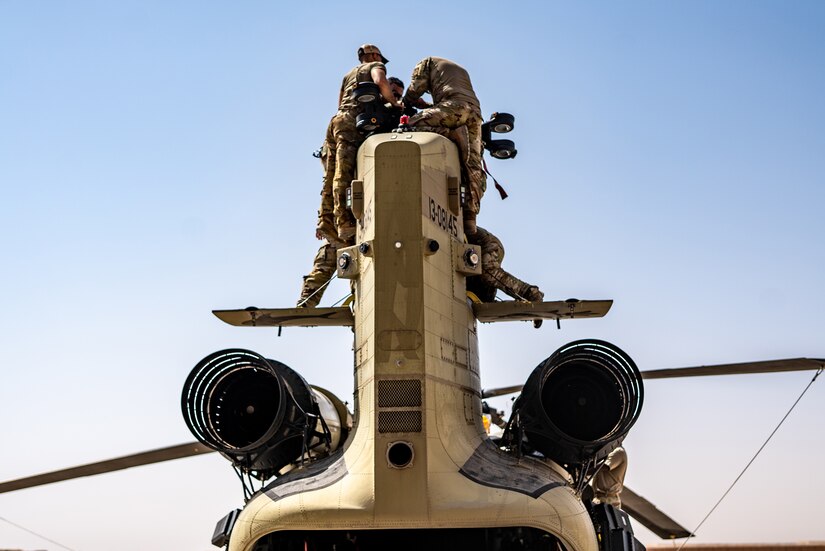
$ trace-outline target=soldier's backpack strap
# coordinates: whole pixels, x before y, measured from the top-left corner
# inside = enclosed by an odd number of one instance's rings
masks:
[[[502,200],[506,199],[508,196],[507,192],[504,189],[490,172],[487,167],[485,159],[482,157],[483,167],[485,171],[493,180],[496,188],[499,193]]]

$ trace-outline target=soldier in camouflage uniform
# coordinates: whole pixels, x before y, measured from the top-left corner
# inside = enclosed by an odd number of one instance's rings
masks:
[[[464,210],[465,233],[474,234],[476,216],[480,208],[480,201],[486,189],[486,176],[483,169],[482,156],[481,126],[483,121],[479,102],[466,70],[452,61],[436,57],[428,57],[418,63],[413,72],[410,83],[403,100],[405,104],[423,108],[421,112],[410,118],[409,124],[419,130],[437,132],[456,141],[462,163],[463,178],[469,189]],[[420,98],[425,93],[431,93],[434,105],[429,105]]]
[[[321,197],[321,202],[316,229],[316,238],[326,240],[315,256],[310,274],[304,276],[300,298],[298,302],[298,307],[315,307],[321,300],[326,285],[335,272],[335,266],[338,248],[352,244],[341,240],[336,229],[333,214],[334,207],[333,192],[333,181],[336,168],[335,157],[331,152],[334,145],[333,126],[330,122],[320,154],[324,175]],[[395,77],[390,77],[388,81],[390,85],[392,94],[396,100],[400,99],[404,89],[403,81]]]
[[[625,451],[622,447],[618,447],[609,454],[604,464],[598,471],[591,481],[594,492],[594,503],[606,503],[621,508],[621,494],[627,467],[627,455]]]
[[[356,129],[356,117],[360,111],[358,103],[351,94],[359,82],[373,82],[378,85],[384,100],[394,107],[401,107],[393,96],[391,88],[386,76],[386,68],[384,64],[388,61],[375,45],[365,44],[357,51],[361,64],[355,67],[344,76],[339,94],[339,104],[338,111],[332,118],[328,132],[331,137],[332,148],[330,159],[334,164],[332,182],[333,216],[338,238],[346,243],[355,236],[355,221],[352,215],[346,208],[346,191],[355,175],[355,167],[358,148],[364,139]]]
[[[327,129],[324,142],[320,151],[320,158],[324,172],[321,194],[321,200],[316,227],[316,238],[321,239],[325,238],[332,241],[337,241],[338,237],[334,219],[333,181],[335,172],[335,156],[330,154],[331,150],[334,145],[333,130],[332,122],[330,122]]]
[[[516,299],[534,302],[542,302],[544,295],[537,286],[526,283],[501,268],[501,264],[504,257],[504,249],[502,243],[496,236],[479,226],[476,233],[468,237],[468,242],[480,246],[482,253],[482,275],[469,277],[467,281],[467,289],[475,294],[482,302],[494,302],[497,289]]]
[[[327,283],[331,280],[336,268],[337,245],[327,241],[319,249],[314,259],[311,273],[303,277],[303,282],[300,296],[297,306],[309,308],[316,307],[319,303],[322,297]]]
[[[332,216],[333,210],[332,183],[334,171],[334,157],[331,153],[332,124],[328,128],[326,138],[320,152],[320,158],[324,173],[323,186],[321,194],[321,207],[318,213],[318,219],[316,229],[316,238],[326,240],[319,249],[314,259],[311,272],[304,277],[300,295],[297,307],[315,307],[320,302],[326,285],[334,274],[338,248],[346,245],[338,239]]]

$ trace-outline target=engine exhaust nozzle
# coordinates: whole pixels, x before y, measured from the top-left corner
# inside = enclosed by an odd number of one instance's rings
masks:
[[[641,376],[633,360],[619,348],[607,342],[598,340],[581,340],[572,342],[562,347],[536,367],[529,377],[520,396],[514,406],[530,446],[557,462],[563,464],[581,464],[591,459],[600,460],[619,444],[639,417],[643,402],[643,386]]]
[[[181,405],[184,418],[190,430],[200,442],[220,452],[241,469],[263,479],[270,477],[288,464],[300,457],[306,443],[307,428],[313,429],[317,421],[318,406],[309,386],[299,374],[283,364],[244,349],[229,349],[212,353],[197,364],[187,379],[182,392]]]

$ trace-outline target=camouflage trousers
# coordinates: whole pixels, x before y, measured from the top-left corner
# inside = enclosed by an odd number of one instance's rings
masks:
[[[504,248],[500,240],[490,232],[479,226],[476,233],[468,237],[469,243],[481,246],[482,256],[481,260],[482,268],[482,275],[468,278],[467,283],[468,290],[474,292],[482,302],[493,302],[498,289],[515,299],[537,302],[543,300],[543,294],[538,287],[525,282],[514,276],[501,268],[504,255]]]
[[[346,206],[346,192],[354,178],[358,149],[364,139],[358,132],[355,125],[355,119],[352,114],[339,111],[332,119],[330,125],[334,148],[334,156],[330,153],[330,161],[334,163],[332,170],[333,175],[332,184],[333,210],[333,218],[339,239],[345,242],[350,241],[355,235],[355,218]]]
[[[335,156],[332,152],[335,143],[333,133],[333,124],[330,120],[321,150],[321,162],[324,173],[321,194],[321,200],[316,228],[316,235],[331,240],[337,240],[337,232],[335,228],[334,213],[333,183],[335,168]]]
[[[336,268],[337,246],[330,243],[324,243],[319,249],[314,259],[311,272],[303,278],[303,283],[298,306],[311,308],[318,305],[322,297],[325,290],[325,285],[331,280]]]
[[[468,185],[469,195],[466,199],[465,208],[471,212],[478,214],[480,207],[480,202],[486,190],[486,175],[483,168],[481,133],[482,117],[477,107],[464,102],[445,101],[423,110],[410,118],[409,124],[418,130],[435,132],[452,139],[458,146],[464,180]],[[463,138],[460,132],[449,132],[453,130],[458,130],[462,127],[466,128],[467,136]]]

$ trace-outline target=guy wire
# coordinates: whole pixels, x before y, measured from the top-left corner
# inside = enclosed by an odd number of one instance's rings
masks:
[[[337,276],[337,272],[330,277],[330,279],[309,295],[301,300],[296,307],[301,307],[311,298],[316,294],[320,292],[326,288]]]
[[[726,497],[776,433],[805,394],[823,371],[825,366],[821,366],[808,384],[781,420],[747,464],[728,488],[702,520],[676,550],[679,551],[688,543],[690,537],[693,537],[700,528]]]
[[[17,528],[35,536],[51,543],[69,551],[76,551],[71,548],[59,543],[52,539],[46,537],[40,534],[22,526],[7,519],[0,516],[0,521],[3,521]]]

